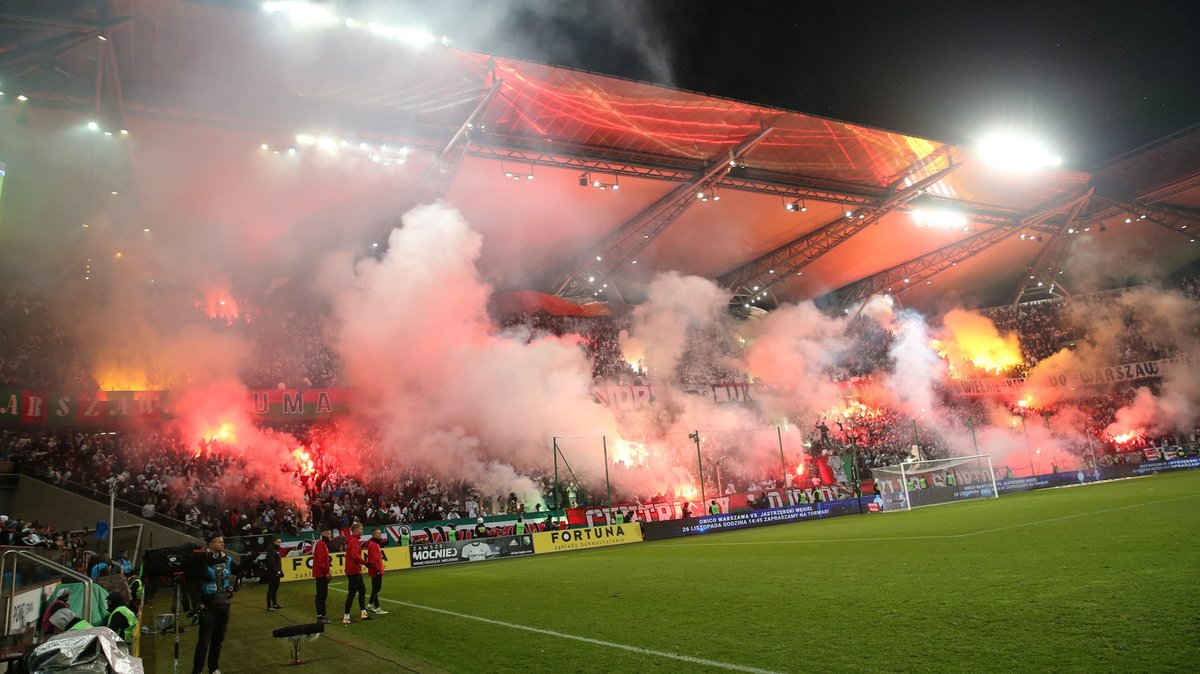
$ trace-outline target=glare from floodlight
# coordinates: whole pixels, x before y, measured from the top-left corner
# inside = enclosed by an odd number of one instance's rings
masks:
[[[296,24],[304,26],[329,26],[339,22],[338,17],[329,9],[323,6],[300,0],[274,0],[263,3],[263,11],[269,14],[285,16]]]
[[[309,145],[314,144],[318,141],[314,136],[307,134],[297,134],[296,139],[297,143],[304,145]]]
[[[1011,133],[998,133],[985,137],[978,145],[977,152],[984,162],[998,169],[1014,172],[1032,172],[1060,166],[1062,162],[1061,157],[1055,155],[1042,143],[1034,139]]]
[[[960,228],[966,225],[967,219],[963,214],[952,210],[941,208],[919,208],[913,210],[911,215],[915,224],[919,227],[954,228]]]
[[[424,28],[410,28],[398,26],[392,26],[375,22],[364,24],[347,20],[346,25],[351,28],[364,28],[373,35],[394,40],[418,49],[429,46],[438,41],[437,37]]]
[[[27,96],[23,95],[18,95],[17,100],[23,102],[27,101],[28,100]]]
[[[87,126],[89,130],[94,130],[92,131],[98,130],[98,123],[94,121],[90,121],[92,122],[88,122]]]

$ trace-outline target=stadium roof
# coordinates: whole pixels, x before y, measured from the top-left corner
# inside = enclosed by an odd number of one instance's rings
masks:
[[[341,24],[301,41],[280,18],[208,3],[151,0],[10,2],[0,14],[0,79],[8,93],[23,92],[33,105],[96,111],[103,124],[124,126],[125,116],[221,127],[291,138],[312,128],[357,141],[407,146],[411,203],[441,195],[459,207],[488,239],[483,265],[516,255],[527,261],[523,273],[499,272],[492,277],[502,289],[541,289],[587,300],[620,294],[635,301],[640,285],[658,271],[673,270],[718,279],[739,303],[763,305],[828,295],[847,303],[887,291],[919,306],[964,296],[989,304],[1073,288],[1073,272],[1065,253],[1085,237],[1093,250],[1138,250],[1169,270],[1200,258],[1188,232],[1200,227],[1200,125],[1105,164],[1093,173],[1056,167],[1028,174],[1001,173],[983,163],[972,149],[855,124],[592,73],[433,46],[417,51]],[[916,227],[914,211],[956,213],[938,226]],[[538,178],[516,192],[504,173]]]

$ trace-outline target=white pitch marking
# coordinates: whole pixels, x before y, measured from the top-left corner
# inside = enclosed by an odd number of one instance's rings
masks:
[[[553,637],[577,641],[599,646],[670,659],[721,669],[758,674],[783,674],[772,670],[768,670],[645,648],[580,636],[498,620],[387,598],[379,598],[383,601],[404,606],[513,629],[526,631]],[[340,587],[332,587],[337,591],[347,593]]]

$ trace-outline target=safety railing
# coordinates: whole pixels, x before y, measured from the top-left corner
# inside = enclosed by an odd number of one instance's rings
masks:
[[[9,602],[13,601],[17,594],[19,573],[17,567],[17,558],[23,559],[32,564],[50,569],[55,574],[74,579],[82,583],[85,590],[83,594],[83,616],[89,619],[92,617],[92,591],[93,582],[89,577],[65,566],[54,562],[28,550],[8,549],[0,557],[0,578],[3,578],[5,573],[9,573]],[[6,610],[4,620],[4,635],[11,633],[12,612]],[[9,563],[11,559],[11,569]]]

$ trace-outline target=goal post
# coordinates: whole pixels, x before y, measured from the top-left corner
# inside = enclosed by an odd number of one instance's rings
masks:
[[[990,456],[982,454],[962,457],[904,462],[898,465],[878,467],[872,469],[878,490],[881,510],[897,510],[983,498],[997,498],[998,494],[994,470]]]

